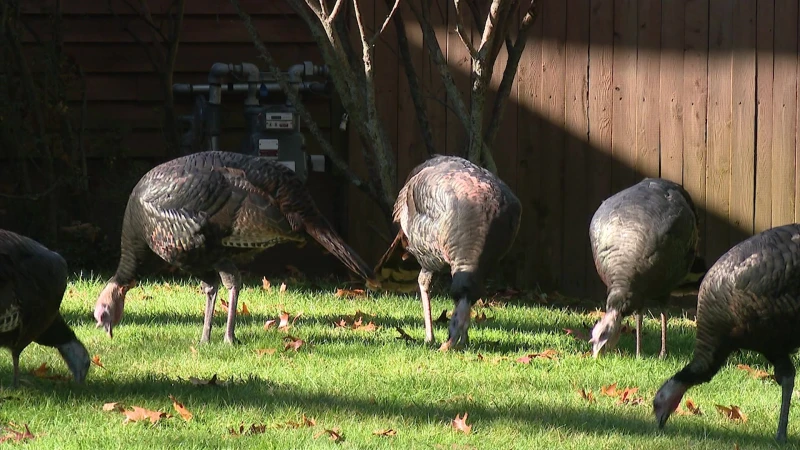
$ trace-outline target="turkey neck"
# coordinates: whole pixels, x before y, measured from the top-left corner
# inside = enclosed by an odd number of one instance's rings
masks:
[[[145,242],[137,236],[137,231],[136,227],[130,226],[122,230],[121,243],[121,254],[118,266],[113,279],[120,285],[131,285],[136,277],[137,269],[147,250],[147,246]]]

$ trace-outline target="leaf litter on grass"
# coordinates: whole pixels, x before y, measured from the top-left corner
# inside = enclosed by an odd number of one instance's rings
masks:
[[[472,427],[472,425],[467,424],[468,412],[465,411],[462,418],[458,413],[451,423],[452,428],[465,434],[470,434]]]
[[[747,422],[747,415],[741,412],[740,408],[735,405],[731,405],[728,407],[721,405],[715,404],[716,409],[724,416],[730,420],[733,421]]]

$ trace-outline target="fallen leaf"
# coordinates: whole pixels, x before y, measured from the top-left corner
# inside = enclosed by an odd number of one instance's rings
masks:
[[[277,350],[273,348],[270,348],[266,349],[257,349],[256,352],[259,356],[267,355],[271,355],[275,353],[276,351]]]
[[[734,421],[738,420],[742,422],[747,422],[747,416],[741,412],[738,406],[734,405],[730,405],[730,407],[726,407],[721,405],[715,405],[716,409],[722,414],[730,420]]]
[[[262,280],[262,289],[265,290],[270,290],[271,288],[271,284],[269,280],[265,277],[263,277]]]
[[[18,430],[12,427],[20,428],[11,423],[7,426],[2,427],[6,433],[0,438],[0,443],[8,441],[13,441],[17,442],[31,439],[35,439],[36,436],[32,434],[27,424],[23,424],[23,429]]]
[[[190,346],[190,350],[193,355],[197,355],[198,353],[197,349],[193,346]]]
[[[214,374],[211,378],[207,380],[201,379],[194,377],[190,377],[189,380],[193,385],[203,386],[207,385],[210,386],[221,386],[227,384],[227,382],[220,382],[217,377],[217,374]]]
[[[685,410],[679,406],[676,410],[676,414],[681,415],[702,415],[700,408],[694,402],[691,398],[687,398],[685,402],[686,410]]]
[[[571,335],[575,339],[584,341],[589,342],[590,338],[584,331],[571,329],[563,329],[567,335]]]
[[[229,428],[229,434],[232,435],[237,436],[249,434],[250,435],[260,434],[264,433],[267,427],[263,424],[251,424],[249,428],[245,428],[245,427],[242,423],[238,429],[233,428]]]
[[[302,414],[300,421],[289,420],[282,424],[277,425],[277,428],[293,428],[310,427],[314,427],[316,424],[316,420],[308,417],[304,414]]]
[[[476,315],[475,320],[474,318],[475,323],[479,323],[483,322],[487,320],[487,316],[486,316],[485,312],[481,312],[481,313]]]
[[[134,405],[132,410],[124,410],[123,413],[126,417],[122,424],[125,424],[131,422],[136,422],[148,420],[153,424],[157,423],[161,419],[170,417],[170,415],[164,412],[148,410]]]
[[[588,401],[589,403],[593,403],[595,402],[595,398],[591,390],[586,390],[582,388],[581,388],[579,392],[580,396],[584,399]]]
[[[110,402],[104,404],[102,409],[104,410],[102,411],[117,411],[121,412],[125,409],[124,408],[121,403],[117,402]]]
[[[503,298],[508,299],[513,298],[519,296],[522,292],[514,288],[506,287],[508,288],[501,289],[495,292],[492,296],[493,297]]]
[[[365,297],[367,295],[363,289],[343,289],[337,288],[335,295],[336,297],[353,298]]]
[[[267,330],[271,327],[277,322],[275,319],[271,319],[266,321],[263,327],[266,331]]]
[[[449,322],[449,320],[447,316],[447,309],[443,310],[439,317],[433,322],[438,323],[445,323],[445,324]]]
[[[284,352],[290,349],[297,351],[304,343],[303,339],[297,338],[289,335],[284,337],[284,341],[290,341],[285,344]]]
[[[529,354],[525,356],[518,358],[516,361],[523,364],[529,364],[531,360],[536,358],[551,359],[555,359],[558,352],[552,349],[547,349],[542,352]]]
[[[290,326],[289,321],[289,315],[286,311],[282,311],[280,315],[279,316],[280,321],[278,327],[278,329],[284,331],[288,330],[289,326]]]
[[[99,355],[94,355],[91,360],[91,363],[95,365],[104,369],[105,369],[104,365],[101,363]]]
[[[372,433],[373,435],[380,436],[389,437],[394,436],[397,434],[396,430],[392,429],[386,429],[382,430],[377,430]]]
[[[282,281],[279,291],[282,295],[286,290],[286,284],[283,282]]]
[[[242,308],[239,314],[244,315],[250,315],[250,312],[245,302],[242,303]]]
[[[174,409],[178,412],[185,421],[192,420],[193,414],[187,410],[183,404],[176,399],[173,395],[169,395],[170,400],[172,400]]]
[[[38,368],[31,371],[32,374],[38,378],[53,380],[58,381],[69,381],[70,377],[63,375],[54,374],[50,374],[50,369],[46,363],[42,363]]]
[[[342,442],[344,439],[339,429],[325,429],[319,432],[314,435],[314,439],[318,438],[324,434],[328,434],[330,439],[335,442]]]
[[[605,312],[603,311],[598,309],[589,313],[588,312],[588,316],[595,319],[601,319],[603,316],[604,318]]]
[[[775,380],[774,376],[765,371],[752,368],[749,365],[739,364],[737,366],[738,369],[748,372],[753,378],[761,380],[771,378],[774,382]]]
[[[414,341],[414,338],[407,334],[403,329],[398,326],[396,329],[400,335],[399,337],[396,337],[396,339],[402,339],[406,341]]]
[[[628,387],[623,390],[620,394],[619,398],[618,403],[621,404],[637,405],[643,403],[643,398],[635,395],[639,388],[633,387]]]
[[[615,396],[619,395],[619,392],[617,392],[617,383],[615,382],[610,385],[606,386],[601,386],[601,393],[602,395],[611,396]]]
[[[463,416],[464,417],[460,417],[457,413],[455,420],[454,418],[451,423],[453,428],[466,434],[470,434],[472,426],[466,423],[468,417],[468,413],[466,411]]]

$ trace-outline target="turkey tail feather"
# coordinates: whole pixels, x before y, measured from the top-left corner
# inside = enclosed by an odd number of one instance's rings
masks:
[[[351,247],[344,242],[327,224],[313,223],[306,222],[305,225],[305,231],[337,258],[352,271],[367,281],[374,281],[374,272]]]

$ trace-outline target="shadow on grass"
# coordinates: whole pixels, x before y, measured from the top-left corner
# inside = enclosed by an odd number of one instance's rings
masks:
[[[736,442],[744,448],[775,445],[771,435],[750,434],[734,429],[711,429],[701,423],[682,423],[680,427],[667,425],[663,431],[657,430],[655,421],[610,414],[592,407],[558,407],[539,405],[534,406],[522,405],[494,407],[467,400],[448,402],[433,401],[423,403],[353,395],[330,395],[326,393],[306,391],[294,385],[283,385],[260,377],[248,376],[221,381],[229,383],[223,386],[196,386],[185,380],[151,376],[136,382],[88,381],[86,386],[78,386],[28,378],[29,389],[36,390],[53,401],[67,405],[80,401],[100,406],[106,402],[124,400],[127,407],[141,401],[162,401],[173,394],[191,409],[203,405],[226,408],[236,405],[259,408],[267,412],[288,406],[295,406],[309,416],[331,412],[349,416],[396,417],[422,426],[436,420],[447,424],[456,415],[467,409],[472,422],[477,424],[498,421],[512,421],[524,426],[545,429],[556,428],[573,432],[606,435],[610,433],[648,438],[661,433],[667,436],[687,435],[700,440],[724,440]],[[23,392],[6,391],[4,397],[6,402],[17,401]],[[4,368],[0,373],[4,380],[10,378],[10,371]],[[798,441],[790,436],[790,442]]]

